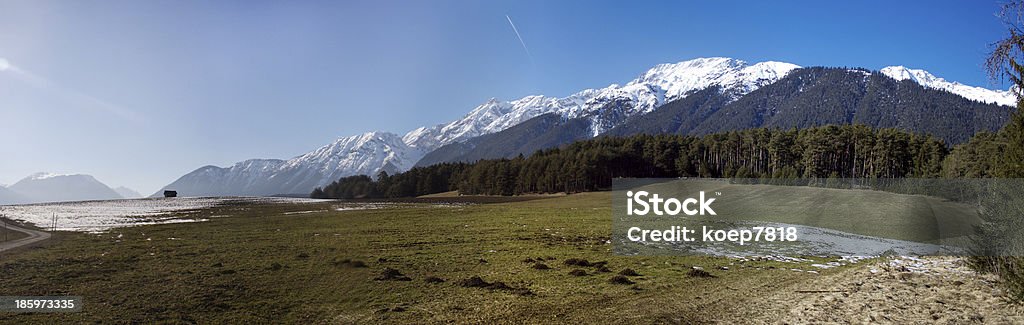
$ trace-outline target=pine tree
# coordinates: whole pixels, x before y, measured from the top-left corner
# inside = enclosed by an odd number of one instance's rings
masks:
[[[1010,121],[1001,132],[1002,137],[1006,140],[1006,147],[1003,156],[1003,168],[1002,173],[1004,177],[1013,178],[1024,178],[1024,114],[1022,114],[1021,109],[1024,105],[1024,101],[1018,101],[1017,111],[1012,116]],[[1023,85],[1019,84],[1016,86],[1020,87]]]

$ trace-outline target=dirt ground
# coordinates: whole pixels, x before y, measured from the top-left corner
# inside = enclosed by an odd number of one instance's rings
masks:
[[[1006,301],[995,277],[988,275],[979,275],[965,265],[963,259],[952,257],[928,257],[924,258],[894,257],[868,263],[864,266],[836,274],[824,275],[819,278],[753,301],[739,311],[724,316],[723,323],[803,324],[808,323],[834,323],[959,324],[972,323],[995,324],[1024,324],[1024,306]]]

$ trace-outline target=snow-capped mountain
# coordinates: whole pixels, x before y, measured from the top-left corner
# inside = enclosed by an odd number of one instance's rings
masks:
[[[737,97],[750,92],[780,79],[799,66],[789,63],[769,61],[749,65],[744,61],[726,58],[703,58],[672,64],[662,64],[654,67],[637,79],[633,81],[628,85],[653,85],[664,90],[665,101],[669,101],[683,97],[693,91],[704,89],[715,85],[720,86],[728,91],[734,91],[733,95]]]
[[[630,116],[646,113],[667,102],[683,97],[692,92],[716,85],[736,98],[778,79],[799,66],[778,62],[764,62],[750,65],[743,61],[729,58],[701,58],[677,63],[658,65],[624,85],[613,84],[605,88],[584,90],[562,98],[535,95],[509,101],[490,100],[478,106],[460,119],[431,127],[420,127],[401,136],[385,132],[374,132],[338,139],[333,143],[288,160],[249,160],[227,168],[205,166],[182,177],[165,187],[186,196],[215,195],[263,195],[308,193],[315,187],[325,185],[341,177],[361,174],[374,175],[383,170],[392,173],[409,169],[428,152],[444,145],[504,130],[542,114],[555,113],[568,118],[586,117],[593,119],[591,134],[596,136]],[[609,109],[622,110],[617,112],[603,112]]]
[[[741,60],[716,57],[695,59],[677,63],[657,65],[623,86],[615,84],[599,89],[587,89],[563,98],[555,98],[543,96],[528,96],[517,100],[507,101],[491,100],[477,107],[461,119],[445,124],[413,130],[404,137],[405,142],[413,146],[431,149],[481,135],[500,131],[542,114],[555,113],[567,118],[594,117],[592,133],[596,136],[606,130],[608,125],[601,120],[600,109],[610,102],[619,101],[630,103],[627,110],[615,115],[627,117],[648,112],[667,102],[681,98],[695,91],[718,85],[735,98],[778,80],[800,66],[781,62],[763,62],[751,65]]]
[[[382,170],[392,173],[409,169],[426,154],[443,146],[508,129],[532,118],[551,113],[566,119],[588,119],[589,136],[597,136],[623,123],[627,118],[648,113],[664,104],[714,86],[730,100],[734,101],[757,89],[773,83],[800,67],[789,63],[769,61],[751,64],[737,59],[714,57],[657,65],[624,85],[614,84],[603,88],[583,90],[565,97],[530,96],[508,101],[491,99],[473,109],[460,119],[434,126],[417,128],[402,136],[385,132],[373,132],[339,139],[330,144],[288,160],[249,160],[226,168],[207,166],[187,174],[165,188],[178,190],[182,195],[259,195],[308,193],[315,187],[325,185],[341,177],[361,174],[375,175]],[[887,67],[881,72],[896,79],[911,79],[927,87],[944,89],[967,98],[1010,105],[1015,101],[1012,93],[968,86],[938,78],[922,70],[914,70],[901,67]]]
[[[407,146],[397,134],[384,132],[371,132],[360,135],[340,138],[330,144],[288,160],[264,159],[247,160],[226,168],[214,166],[205,166],[181,177],[163,188],[176,190],[182,196],[251,195],[304,194],[319,186],[323,186],[344,176],[359,175],[375,175],[383,170],[392,173],[407,170],[421,157],[425,154],[421,149]],[[157,196],[162,195],[162,190],[152,195]]]
[[[387,132],[370,132],[357,136],[341,138],[333,143],[285,162],[283,169],[316,167],[316,171],[324,175],[332,176],[339,171],[348,171],[356,174],[375,175],[377,171],[383,169],[391,173],[407,170],[412,167],[416,159],[424,154],[419,148],[410,146],[404,142],[402,138],[395,134]]]
[[[209,165],[199,168],[179,178],[163,189],[178,191],[180,196],[210,196],[233,195],[256,195],[261,194],[265,191],[275,191],[277,188],[267,186],[276,169],[283,164],[285,160],[273,159],[250,159],[235,164],[227,168]],[[150,197],[158,197],[163,195],[163,190],[159,190]]]
[[[6,188],[20,196],[21,203],[73,201],[119,199],[123,197],[106,185],[89,175],[79,174],[70,175],[66,174],[35,173]]]
[[[949,82],[942,78],[937,77],[924,70],[916,69],[910,69],[903,66],[890,66],[881,69],[880,72],[887,76],[897,80],[905,80],[909,79],[925,87],[943,90],[956,94],[969,99],[986,103],[993,103],[1006,106],[1016,106],[1016,96],[1009,90],[994,90],[978,87],[965,85],[958,82]]]

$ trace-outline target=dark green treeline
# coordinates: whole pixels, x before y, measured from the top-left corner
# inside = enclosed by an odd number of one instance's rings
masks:
[[[893,129],[874,129],[861,125],[819,127],[798,130],[752,129],[701,136],[665,135],[637,135],[623,138],[603,137],[574,143],[564,147],[538,151],[527,158],[481,160],[474,163],[446,163],[416,168],[394,175],[380,174],[375,181],[367,176],[354,176],[343,178],[313,192],[313,198],[370,198],[407,197],[456,190],[463,194],[510,195],[528,193],[583,192],[610,188],[613,177],[645,177],[804,178],[868,178],[943,177],[943,162],[948,152],[945,143],[933,137],[917,135]]]

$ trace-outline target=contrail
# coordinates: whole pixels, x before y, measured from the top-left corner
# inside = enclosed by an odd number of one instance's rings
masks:
[[[532,64],[533,60],[532,55],[531,55],[529,50],[523,39],[511,19],[507,14],[506,17],[516,35],[525,51],[529,58]]]

